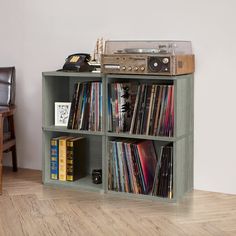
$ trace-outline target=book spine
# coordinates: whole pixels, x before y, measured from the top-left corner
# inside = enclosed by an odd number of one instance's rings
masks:
[[[58,140],[57,140],[53,138],[51,140],[51,150],[50,167],[50,175],[51,179],[57,180],[58,178],[58,159],[59,151],[58,144]]]
[[[59,139],[59,180],[64,181],[66,181],[66,139]]]
[[[66,153],[66,180],[69,181],[74,181],[74,164],[73,155],[74,157],[73,148],[73,141],[68,140],[66,144],[67,148]]]

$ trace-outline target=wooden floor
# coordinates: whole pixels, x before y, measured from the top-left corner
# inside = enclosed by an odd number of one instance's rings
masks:
[[[167,235],[175,236],[182,235],[217,235],[221,236],[228,235],[236,235],[236,195],[230,195],[200,191],[194,191],[186,195],[186,197],[178,203],[168,203],[146,200],[133,200],[116,196],[104,195],[97,193],[47,187],[41,184],[41,171],[36,171],[19,169],[18,173],[14,173],[9,169],[4,169],[3,184],[3,194],[0,198],[0,236],[43,235],[47,236],[54,235],[58,236],[71,235]]]

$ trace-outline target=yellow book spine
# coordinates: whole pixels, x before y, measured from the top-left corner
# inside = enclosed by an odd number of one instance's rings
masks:
[[[66,181],[66,138],[64,138],[59,140],[59,180],[64,181]]]

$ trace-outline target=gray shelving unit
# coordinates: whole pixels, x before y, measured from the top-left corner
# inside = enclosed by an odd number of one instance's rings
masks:
[[[42,95],[43,101],[42,110],[43,118],[42,116],[43,126],[42,125],[43,134],[43,183],[48,185],[65,187],[78,188],[95,191],[104,192],[104,188],[103,184],[93,184],[91,174],[93,169],[104,169],[104,165],[105,139],[105,129],[104,122],[102,122],[102,131],[98,132],[84,131],[68,129],[66,127],[54,126],[54,102],[70,102],[73,95],[74,87],[74,83],[81,81],[100,81],[104,83],[104,79],[100,74],[86,73],[51,72],[44,72],[42,76],[43,77],[42,84]],[[74,136],[82,136],[86,138],[85,152],[86,154],[86,177],[82,178],[77,181],[72,182],[55,180],[50,179],[50,140],[52,137],[65,136],[63,135]],[[103,178],[103,183],[106,181]],[[103,114],[106,113],[104,109]],[[103,103],[104,105],[104,98]]]
[[[43,125],[42,129],[43,147],[43,183],[49,185],[53,186],[70,187],[78,189],[85,189],[109,194],[113,194],[130,197],[154,199],[166,201],[176,201],[193,188],[193,125],[194,83],[193,74],[177,76],[152,76],[130,75],[106,75],[95,73],[50,72],[43,72],[42,90],[43,104]],[[158,147],[164,143],[173,143],[173,198],[169,199],[146,195],[139,194],[123,193],[112,191],[108,191],[108,141],[117,138],[148,139],[154,141]],[[174,111],[175,115],[174,128],[174,133],[173,137],[167,137],[144,135],[133,135],[125,133],[116,133],[108,132],[106,127],[107,113],[107,90],[108,84],[114,81],[131,81],[133,80],[147,83],[170,84],[174,85]],[[74,84],[79,81],[101,81],[103,85],[103,111],[102,132],[97,132],[73,130],[64,127],[54,126],[54,102],[68,102],[72,99]],[[86,137],[86,168],[87,176],[74,182],[68,182],[53,180],[50,179],[50,139],[61,135],[69,135]],[[103,184],[97,185],[92,183],[91,173],[94,168],[101,168],[103,171]]]

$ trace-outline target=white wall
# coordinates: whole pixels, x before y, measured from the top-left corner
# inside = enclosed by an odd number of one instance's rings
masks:
[[[1,0],[0,5],[0,66],[15,65],[17,70],[17,102],[16,129],[19,166],[27,168],[41,169],[41,98],[41,72],[59,69],[63,65],[65,57],[70,53],[81,52],[92,52],[96,39],[102,36],[106,39],[150,39],[157,40],[164,39],[191,40],[196,58],[195,89],[195,138],[194,185],[196,189],[230,193],[236,193],[236,159],[235,149],[236,117],[235,104],[236,98],[235,83],[236,29],[233,24],[236,20],[235,8],[236,4],[234,0],[197,0],[170,0],[162,1],[158,0],[134,1],[123,0],[115,1],[109,0],[91,1],[71,0],[67,1],[61,0],[23,0],[19,1],[9,0]]]

